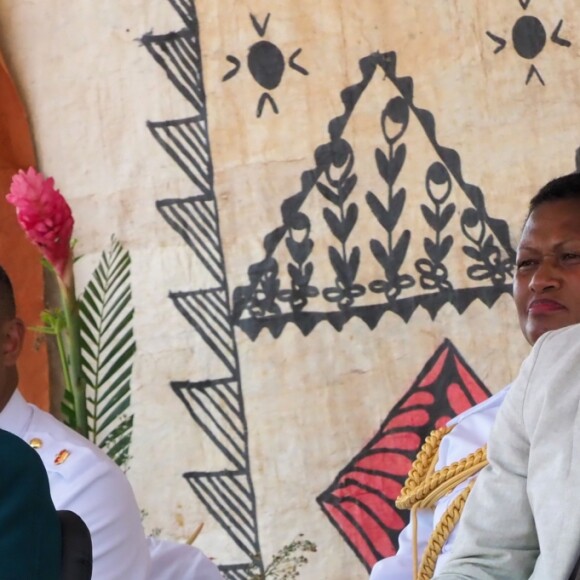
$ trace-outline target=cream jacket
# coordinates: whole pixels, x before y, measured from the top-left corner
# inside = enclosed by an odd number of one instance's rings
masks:
[[[464,511],[453,550],[445,566],[434,578],[442,580],[473,579],[517,580],[531,578],[538,580],[568,580],[580,553],[580,375],[580,324],[543,335],[525,361],[500,410],[490,438],[488,453],[490,463],[479,476]]]

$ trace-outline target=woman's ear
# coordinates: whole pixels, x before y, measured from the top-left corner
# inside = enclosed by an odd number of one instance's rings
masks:
[[[25,332],[25,327],[23,322],[18,318],[14,318],[2,324],[2,345],[1,352],[4,366],[6,367],[15,365],[22,349]]]

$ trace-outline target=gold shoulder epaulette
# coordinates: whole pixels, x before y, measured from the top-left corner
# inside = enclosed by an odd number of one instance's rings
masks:
[[[418,566],[416,516],[416,510],[433,508],[439,500],[465,481],[485,467],[488,463],[486,446],[481,447],[461,460],[455,462],[436,471],[435,467],[437,463],[441,441],[453,428],[446,426],[431,432],[420,449],[398,498],[395,505],[400,509],[410,509],[413,523],[413,579],[418,580],[429,580],[433,575],[437,559],[443,546],[460,518],[464,505],[473,485],[472,481],[450,504],[431,535],[423,556],[420,568]]]
[[[396,507],[400,509],[410,509],[416,501],[417,491],[421,495],[420,491],[424,486],[425,481],[433,472],[437,462],[440,444],[443,437],[451,431],[453,427],[449,427],[445,426],[431,432],[425,440],[412,465],[404,485],[396,501]]]

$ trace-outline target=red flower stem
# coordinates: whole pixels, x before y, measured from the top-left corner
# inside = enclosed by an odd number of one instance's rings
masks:
[[[70,389],[73,397],[77,432],[88,438],[88,427],[86,401],[86,390],[81,374],[80,339],[80,321],[72,274],[67,276],[67,283],[58,277],[62,308],[64,313],[66,326],[65,339],[64,343],[68,352]]]

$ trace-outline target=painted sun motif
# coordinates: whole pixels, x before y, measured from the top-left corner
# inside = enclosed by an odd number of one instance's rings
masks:
[[[546,28],[540,19],[534,16],[526,14],[517,19],[512,28],[511,35],[514,49],[521,58],[532,61],[541,53],[545,47],[547,42],[547,35]],[[562,18],[553,30],[550,36],[550,41],[562,47],[570,47],[572,42],[560,36],[560,34],[563,24]],[[499,45],[494,49],[494,55],[500,52],[507,46],[507,40],[487,30],[486,35]],[[533,62],[531,62],[525,82],[526,86],[534,76],[538,79],[541,84],[546,85],[538,69]],[[532,0],[518,0],[524,11],[527,9]]]
[[[279,114],[278,106],[270,92],[278,87],[281,83],[286,65],[285,57],[279,47],[270,41],[263,39],[266,33],[270,17],[269,12],[263,24],[260,24],[254,15],[250,15],[254,28],[261,39],[249,47],[247,58],[248,69],[253,78],[264,90],[259,99],[257,107],[256,116],[261,117],[266,101],[270,104],[274,113]],[[241,62],[236,56],[228,55],[225,60],[233,64],[233,68],[221,78],[224,82],[234,77],[240,71]],[[289,57],[287,63],[289,68],[304,75],[310,74],[307,70],[295,62],[302,49],[298,48]]]

